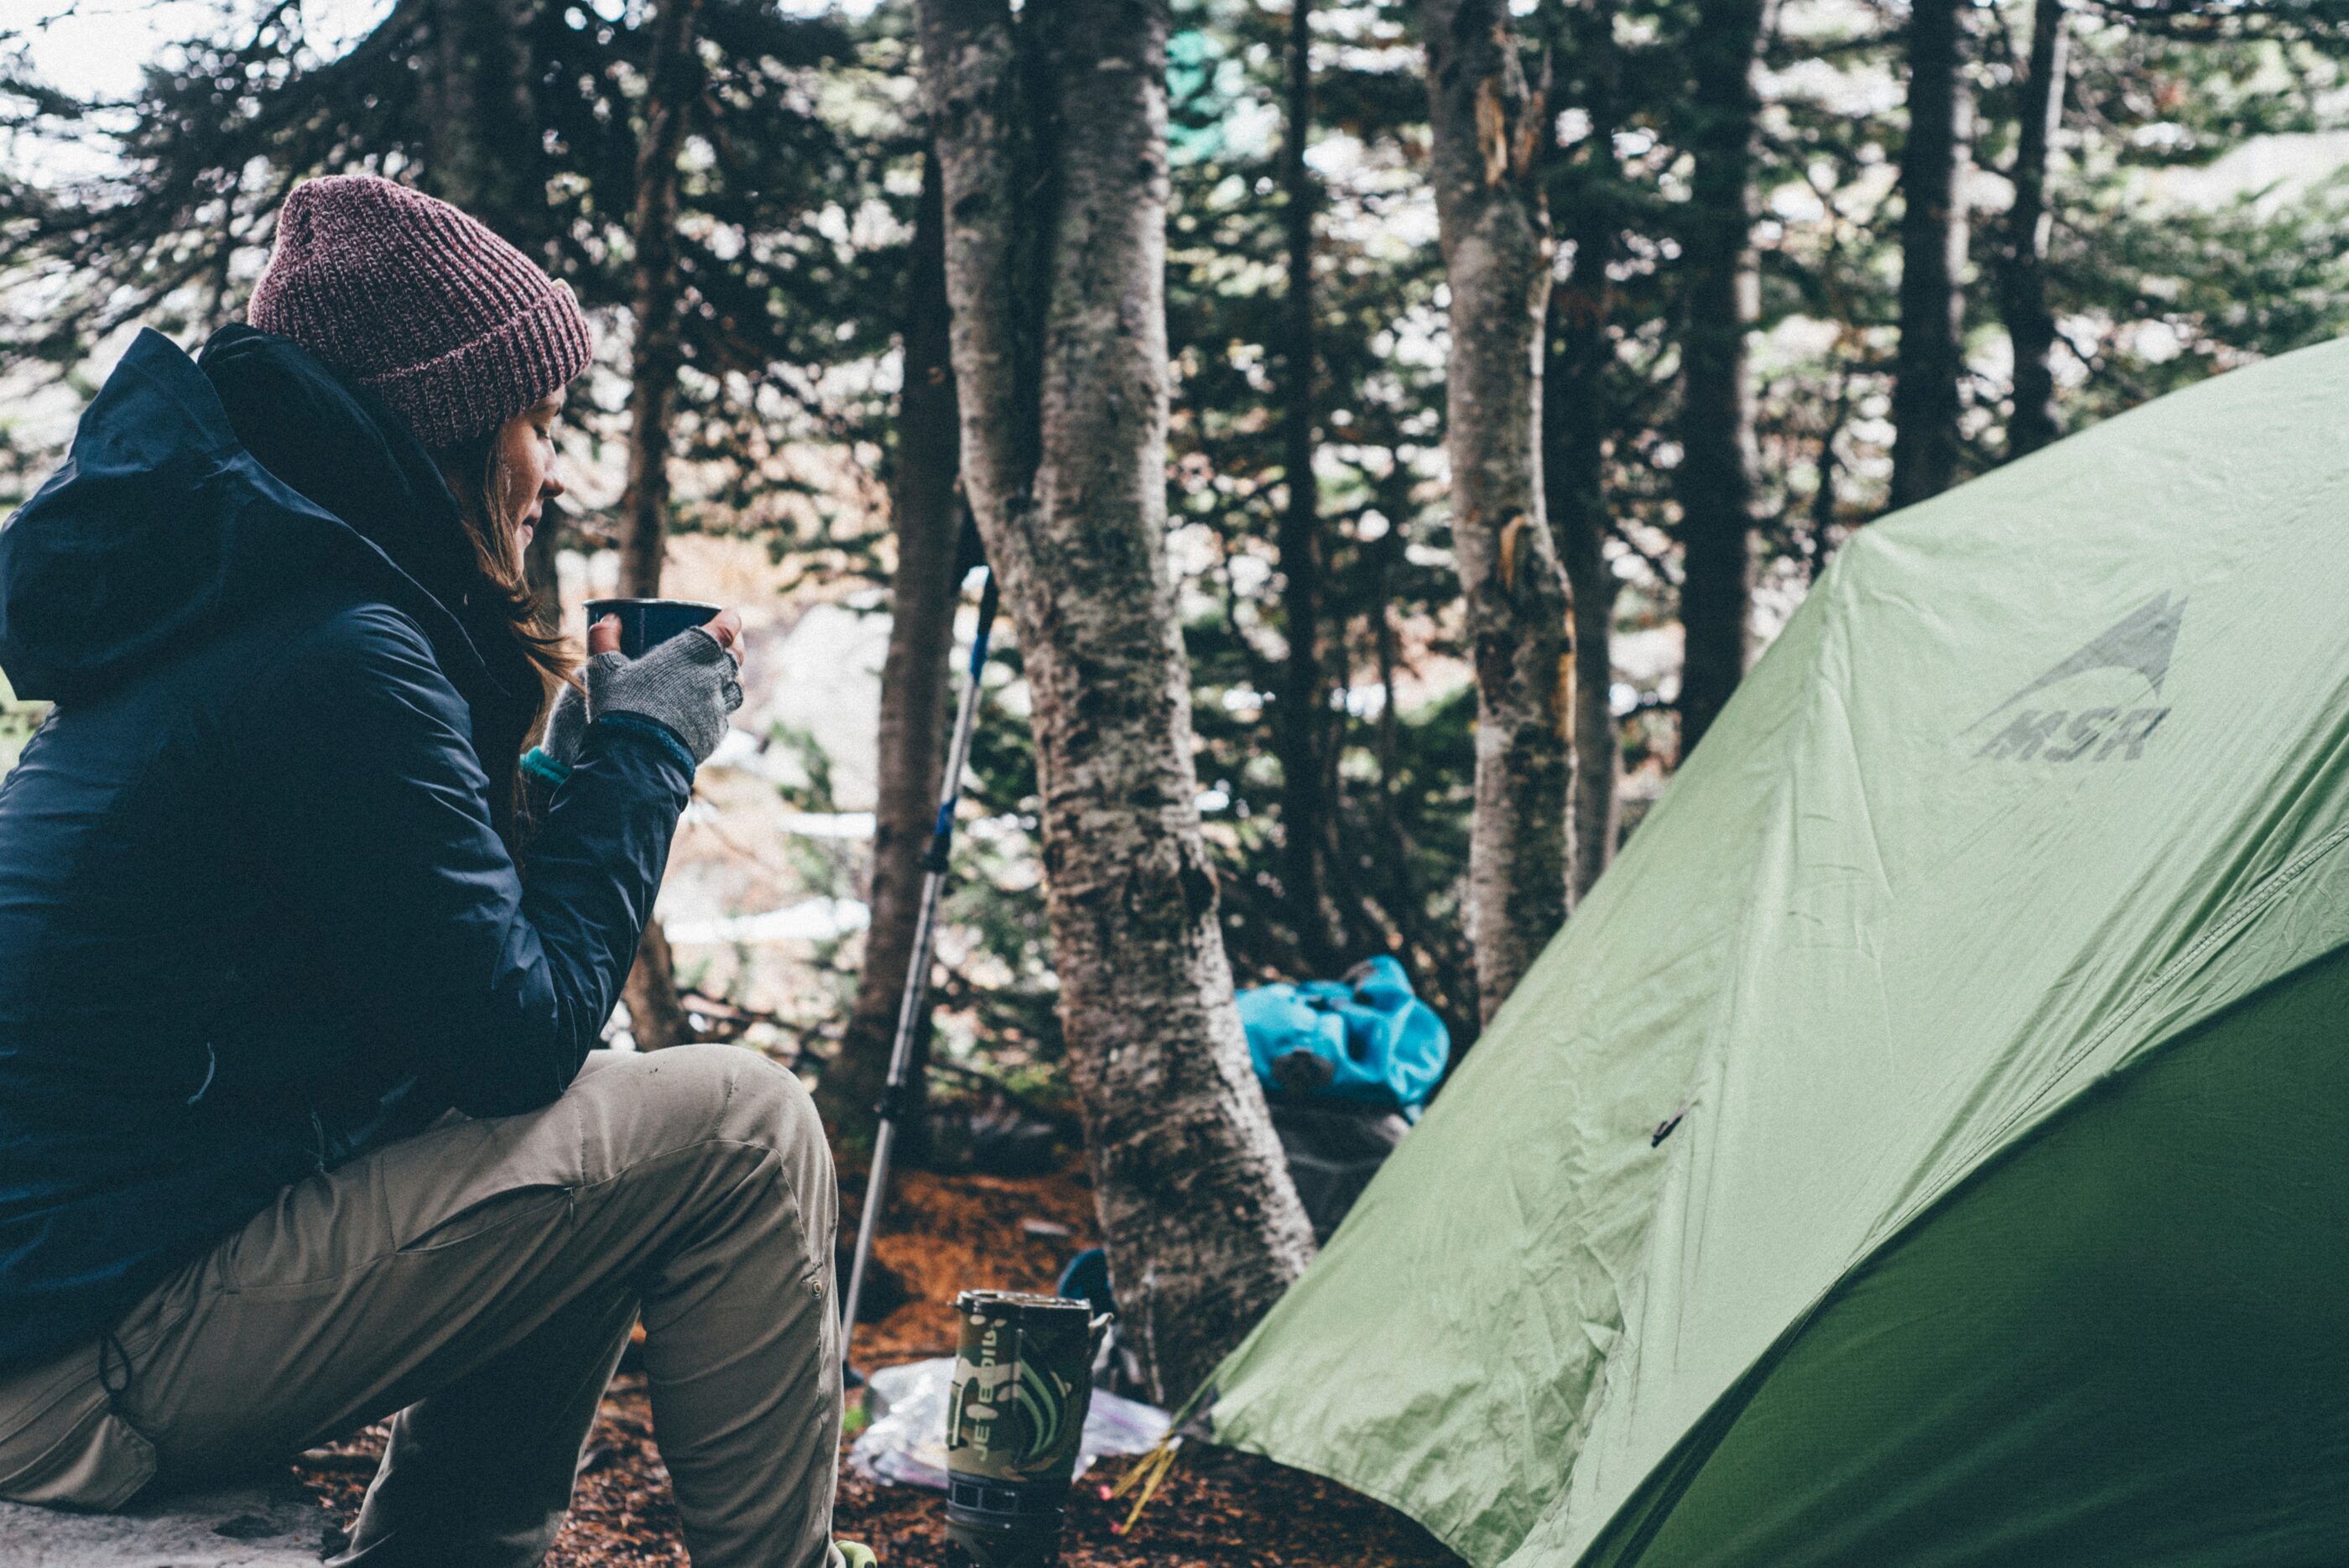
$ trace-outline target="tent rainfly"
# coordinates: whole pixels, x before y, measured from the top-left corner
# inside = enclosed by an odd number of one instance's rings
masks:
[[[1216,1439],[1331,1477],[1413,1514],[1478,1568],[1941,1568],[2322,1564],[2349,1561],[2349,339],[2233,372],[2116,419],[1863,531],[1840,553],[1671,788],[1304,1278],[1216,1374],[1208,1410]]]

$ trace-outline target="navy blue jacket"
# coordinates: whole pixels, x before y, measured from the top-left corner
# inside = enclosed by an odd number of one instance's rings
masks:
[[[541,693],[462,546],[453,498],[398,420],[286,342],[239,327],[217,335],[199,364],[155,333],[141,333],[82,419],[67,462],[0,530],[0,663],[19,695],[57,704],[0,788],[0,1366],[29,1362],[93,1338],[153,1284],[261,1211],[285,1186],[454,1107],[476,1116],[523,1112],[559,1096],[598,1037],[639,940],[692,779],[691,755],[663,727],[621,717],[599,722],[532,837],[525,879],[503,837],[517,753]]]

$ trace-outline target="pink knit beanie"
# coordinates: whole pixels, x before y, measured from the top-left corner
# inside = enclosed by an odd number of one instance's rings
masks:
[[[590,360],[588,324],[567,285],[549,279],[523,253],[450,204],[381,178],[356,175],[315,178],[295,187],[280,210],[274,253],[248,306],[251,326],[292,339],[334,369],[368,388],[405,420],[426,446],[443,446],[492,430],[576,377]]]

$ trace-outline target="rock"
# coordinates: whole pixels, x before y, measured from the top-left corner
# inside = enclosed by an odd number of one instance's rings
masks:
[[[326,1551],[342,1545],[336,1521],[288,1476],[140,1501],[122,1513],[91,1515],[0,1502],[0,1568],[317,1568]]]

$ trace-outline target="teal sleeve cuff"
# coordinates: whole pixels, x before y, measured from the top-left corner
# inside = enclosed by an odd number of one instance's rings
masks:
[[[572,770],[539,747],[534,746],[523,755],[519,765],[525,774],[552,788],[558,788],[567,781]]]

